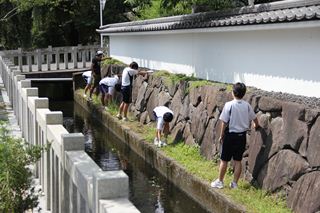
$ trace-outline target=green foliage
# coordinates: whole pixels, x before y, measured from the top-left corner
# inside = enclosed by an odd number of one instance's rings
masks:
[[[121,65],[126,66],[126,64],[119,60],[112,58],[111,59],[107,59],[102,62],[103,67],[104,66],[111,65]]]
[[[35,163],[39,159],[41,155],[42,148],[38,146],[31,146],[26,144],[19,138],[15,138],[9,135],[5,123],[1,122],[0,125],[0,186],[0,212],[22,212],[28,209],[35,207],[37,204],[38,194],[32,186],[32,174],[28,166]]]

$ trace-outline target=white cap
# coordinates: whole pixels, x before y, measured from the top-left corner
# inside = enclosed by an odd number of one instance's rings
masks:
[[[104,52],[100,50],[96,52],[96,55],[102,55],[103,53]]]

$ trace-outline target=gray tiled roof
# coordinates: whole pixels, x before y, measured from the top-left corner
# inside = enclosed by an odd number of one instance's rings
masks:
[[[207,28],[230,26],[252,25],[278,23],[293,22],[313,20],[320,20],[320,0],[287,0],[268,4],[263,4],[252,7],[245,7],[222,12],[217,12],[199,13],[187,15],[177,16],[155,19],[140,21],[129,22],[113,24],[103,26],[97,31],[101,33],[116,33],[135,32],[152,31],[175,30],[184,29]]]

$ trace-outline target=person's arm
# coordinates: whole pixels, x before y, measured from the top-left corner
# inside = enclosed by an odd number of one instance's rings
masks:
[[[169,133],[169,124],[170,123],[166,122],[165,121],[163,131],[165,139],[167,139],[167,137]]]
[[[259,122],[257,118],[257,117],[253,120],[254,126],[254,127],[256,130],[260,127]]]
[[[220,133],[219,142],[222,143],[223,141],[223,139],[225,135],[225,130],[227,126],[227,122],[226,124],[225,122],[221,120],[221,124]]]
[[[138,71],[137,75],[138,74],[144,76],[147,74],[147,71]]]

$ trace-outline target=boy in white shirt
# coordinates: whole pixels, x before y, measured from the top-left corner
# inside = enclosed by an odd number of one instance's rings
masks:
[[[83,97],[87,97],[86,92],[87,94],[87,91],[91,89],[91,79],[92,71],[87,71],[83,73],[82,76],[85,82],[86,82],[86,86],[85,88]]]
[[[119,81],[119,76],[117,75],[112,76],[114,77],[106,77],[102,79],[99,83],[99,87],[101,94],[101,102],[103,106],[104,106],[107,111],[108,109],[108,103],[112,101],[115,87],[116,85]]]
[[[163,146],[167,145],[167,137],[169,133],[169,124],[173,119],[173,113],[168,107],[164,106],[159,106],[154,108],[153,113],[156,120],[157,124],[156,136],[154,140],[154,144],[160,147]],[[165,140],[161,141],[161,134],[162,130],[164,134],[164,139]]]
[[[121,91],[123,98],[122,103],[121,103],[119,108],[119,112],[116,117],[123,120],[123,121],[127,121],[128,120],[127,115],[128,108],[130,103],[131,103],[132,89],[133,76],[139,74],[144,76],[147,72],[145,71],[138,71],[139,66],[138,65],[136,62],[132,62],[130,65],[123,70],[122,75]],[[123,114],[123,119],[122,116],[122,112]]]
[[[250,127],[251,121],[253,121],[256,129],[260,126],[257,118],[250,104],[242,99],[246,92],[246,88],[245,84],[241,83],[237,83],[233,85],[233,89],[232,94],[235,99],[226,103],[221,114],[219,118],[221,121],[221,125],[219,141],[222,145],[221,158],[219,170],[219,178],[211,183],[211,187],[220,189],[224,187],[223,181],[225,174],[227,170],[228,162],[233,158],[234,166],[234,178],[230,185],[231,188],[237,188],[238,181],[240,177],[242,169],[241,161],[246,145],[246,132]]]

